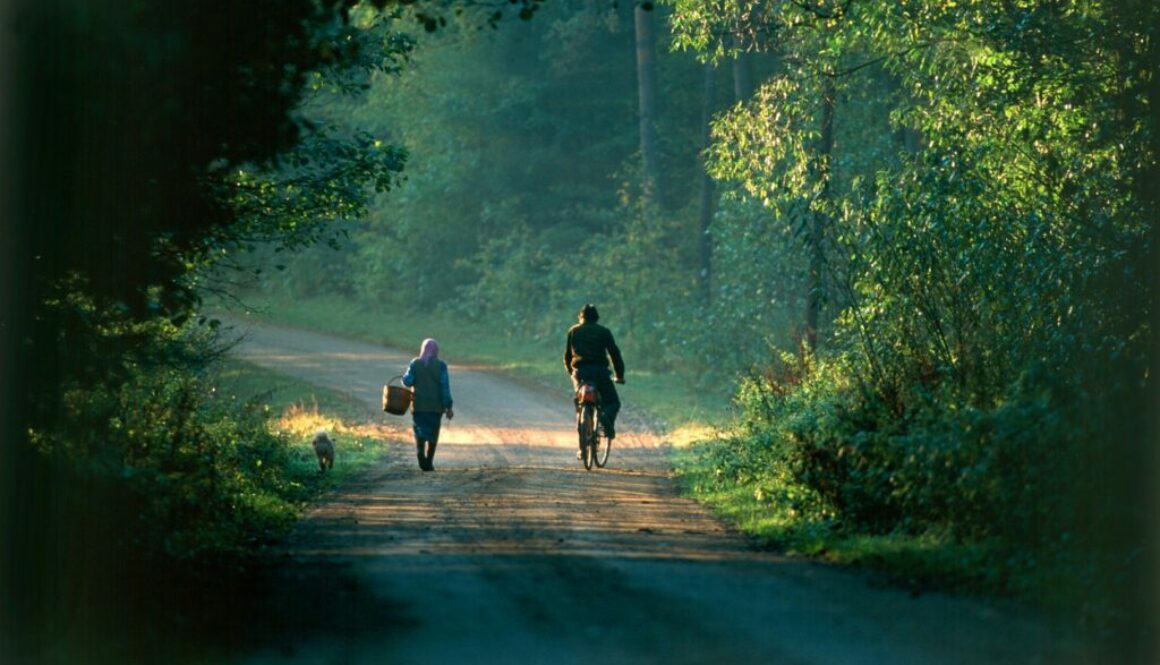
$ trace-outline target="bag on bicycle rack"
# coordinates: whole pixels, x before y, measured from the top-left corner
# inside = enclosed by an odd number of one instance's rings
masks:
[[[599,393],[595,385],[588,383],[583,383],[579,388],[577,398],[579,403],[598,403],[599,399]]]
[[[391,382],[402,379],[401,375],[389,380],[387,384],[383,387],[382,407],[383,411],[395,415],[402,415],[406,413],[411,404],[413,395],[411,391],[402,385],[391,385]]]

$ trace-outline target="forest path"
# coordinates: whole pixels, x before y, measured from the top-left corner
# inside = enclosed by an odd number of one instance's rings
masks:
[[[918,595],[876,584],[869,575],[757,551],[696,503],[679,496],[662,440],[633,426],[631,373],[622,395],[627,406],[607,470],[585,472],[575,457],[575,437],[566,378],[558,391],[533,390],[485,368],[457,363],[453,349],[443,349],[450,366],[456,418],[445,426],[432,474],[419,471],[404,419],[378,413],[382,382],[402,372],[410,354],[333,336],[250,323],[236,323],[234,331],[245,335],[233,353],[251,362],[358,396],[399,434],[381,466],[323,497],[280,548],[284,567],[277,595],[285,613],[305,614],[250,646],[234,663],[604,663],[892,663],[1064,663],[1089,661],[1078,642],[1045,622],[1005,607],[937,594]]]

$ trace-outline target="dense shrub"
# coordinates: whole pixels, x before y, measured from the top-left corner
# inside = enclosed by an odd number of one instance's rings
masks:
[[[918,381],[897,391],[880,391],[858,373],[864,360],[851,353],[819,361],[783,354],[762,374],[750,374],[735,394],[740,416],[736,428],[720,442],[702,447],[699,467],[714,469],[709,486],[694,488],[702,492],[747,490],[763,501],[768,518],[799,534],[820,527],[837,536],[871,535],[921,537],[933,534],[965,547],[984,546],[988,556],[969,564],[992,578],[986,585],[995,590],[1048,594],[1073,606],[1103,602],[1124,592],[1134,536],[1112,526],[1128,522],[1134,506],[1124,506],[1114,482],[1118,482],[1113,404],[1124,392],[1093,396],[1046,372],[1026,371],[988,407],[972,403],[968,392],[950,382]]]
[[[296,499],[304,497],[302,485],[287,476],[288,441],[268,427],[268,408],[256,403],[241,403],[217,394],[207,372],[216,351],[206,330],[194,325],[179,328],[167,322],[134,323],[75,299],[59,309],[67,314],[81,312],[101,325],[74,328],[69,347],[111,357],[110,348],[131,349],[103,373],[85,376],[80,372],[60,389],[57,418],[30,431],[32,443],[65,481],[61,501],[76,504],[70,518],[100,540],[100,547],[140,556],[188,557],[233,551],[277,534],[297,516]]]

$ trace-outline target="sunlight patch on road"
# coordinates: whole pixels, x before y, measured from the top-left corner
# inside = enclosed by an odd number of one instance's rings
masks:
[[[292,547],[298,556],[356,558],[425,555],[443,557],[478,556],[560,556],[646,558],[694,560],[745,560],[756,554],[740,547],[714,519],[664,490],[666,475],[656,472],[626,472],[601,474],[558,468],[474,468],[449,471],[439,476],[396,473],[376,479],[372,488],[344,492],[341,498],[318,508],[310,517],[308,542],[300,540]]]

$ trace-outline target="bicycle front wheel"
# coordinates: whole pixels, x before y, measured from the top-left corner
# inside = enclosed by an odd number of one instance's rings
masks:
[[[607,438],[602,431],[596,432],[594,440],[595,460],[596,465],[600,468],[604,468],[609,456],[612,440]]]

